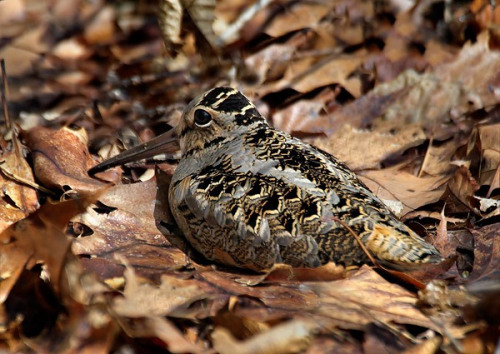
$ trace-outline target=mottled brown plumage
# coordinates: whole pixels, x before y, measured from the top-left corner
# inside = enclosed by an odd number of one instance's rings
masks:
[[[351,227],[374,257],[384,265],[401,268],[441,260],[439,253],[404,224],[342,163],[333,156],[283,132],[271,128],[249,100],[238,91],[228,87],[218,87],[192,101],[187,107],[175,131],[181,148],[182,156],[169,189],[169,203],[176,222],[190,244],[209,260],[232,266],[257,270],[267,269],[278,261],[299,267],[315,267],[330,261],[349,265],[370,262],[356,239],[337,219]],[[119,164],[152,156],[163,151],[169,151],[170,138],[160,136],[151,142],[132,149],[95,167],[94,172]]]

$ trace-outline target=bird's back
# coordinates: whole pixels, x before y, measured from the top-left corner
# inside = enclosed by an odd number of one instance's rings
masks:
[[[193,161],[195,157],[184,159],[180,164],[170,191],[171,207],[181,228],[190,242],[209,259],[245,268],[258,269],[267,268],[277,261],[297,266],[317,266],[332,260],[347,265],[365,263],[369,259],[356,239],[339,220],[343,221],[357,234],[374,257],[385,264],[397,267],[406,267],[421,263],[437,261],[441,259],[435,248],[424,241],[394,216],[382,202],[372,194],[356,175],[334,157],[283,132],[275,130],[263,123],[205,151]]]

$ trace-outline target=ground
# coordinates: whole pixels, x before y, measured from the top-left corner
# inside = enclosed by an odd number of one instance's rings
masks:
[[[0,151],[0,238],[0,349],[21,352],[93,351],[262,353],[387,352],[433,353],[440,352],[493,353],[499,337],[500,211],[500,10],[487,1],[292,1],[170,0],[164,1],[4,0],[0,2],[0,58],[2,62],[2,116]],[[294,269],[280,264],[264,275],[212,265],[197,255],[173,229],[165,195],[176,159],[158,166],[142,165],[114,168],[91,179],[86,170],[109,156],[170,129],[190,99],[217,85],[231,85],[246,94],[273,126],[301,138],[342,159],[409,226],[437,248],[447,260],[441,264],[406,273],[389,272],[373,264],[347,269],[334,263],[315,269]]]

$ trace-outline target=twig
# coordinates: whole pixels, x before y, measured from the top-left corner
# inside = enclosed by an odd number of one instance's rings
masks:
[[[371,254],[370,252],[363,243],[360,238],[345,222],[340,219],[336,217],[332,217],[334,221],[338,222],[347,229],[356,240],[359,244],[362,249],[368,257],[373,264],[378,267],[383,268],[375,259]]]
[[[4,114],[6,126],[8,131],[12,128],[8,112],[7,105],[7,99],[6,101],[8,87],[7,84],[5,65],[5,61],[2,57],[2,59],[0,59],[0,63],[2,79],[2,89],[0,93],[1,98],[1,102],[3,107]]]

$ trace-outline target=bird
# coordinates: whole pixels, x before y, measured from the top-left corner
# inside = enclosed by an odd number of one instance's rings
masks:
[[[273,128],[246,96],[234,88],[221,86],[214,88],[192,100],[186,107],[179,122],[171,131],[130,149],[97,165],[89,171],[90,176],[115,166],[173,152],[180,147],[181,157],[173,175],[168,192],[169,205],[177,225],[190,245],[209,261],[227,266],[261,272],[270,269],[278,262],[297,267],[313,268],[332,262],[346,266],[357,266],[374,261],[390,269],[412,269],[426,263],[439,263],[443,259],[435,247],[425,241],[392,213],[346,165],[330,154],[282,131]]]

